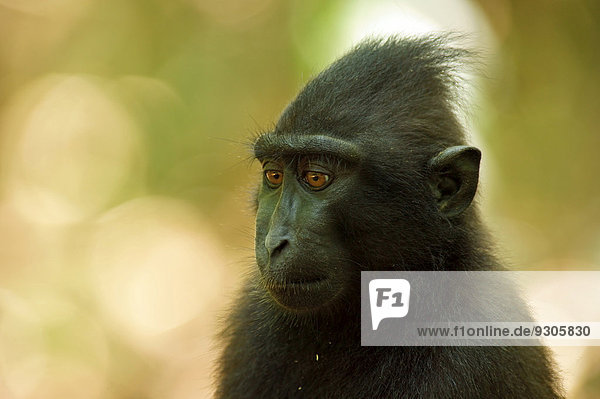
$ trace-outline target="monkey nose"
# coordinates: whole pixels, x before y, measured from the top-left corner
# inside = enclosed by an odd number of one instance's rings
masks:
[[[288,238],[284,237],[279,237],[271,235],[267,235],[265,242],[265,246],[268,252],[270,257],[272,258],[276,256],[282,252],[289,244]]]

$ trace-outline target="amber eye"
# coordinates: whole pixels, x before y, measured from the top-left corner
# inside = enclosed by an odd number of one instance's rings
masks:
[[[324,188],[328,184],[330,180],[330,176],[324,173],[311,171],[307,171],[304,177],[305,182],[312,188],[317,189]]]
[[[283,173],[279,171],[275,170],[268,170],[264,172],[266,178],[268,182],[271,186],[278,186],[282,183],[283,177]]]

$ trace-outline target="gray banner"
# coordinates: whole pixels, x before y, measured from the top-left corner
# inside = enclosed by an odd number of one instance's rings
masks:
[[[526,346],[552,344],[557,345],[600,345],[600,314],[583,314],[578,316],[574,313],[566,320],[559,310],[568,301],[595,301],[597,309],[600,304],[600,272],[509,272],[505,271],[449,272],[361,272],[361,341],[364,346],[500,346],[509,345]],[[528,293],[532,282],[545,280],[551,282],[546,285],[552,290],[563,281],[570,281],[570,287],[582,287],[579,292],[574,293],[572,288],[557,291],[548,298],[554,302],[555,312],[545,299],[546,315],[551,315],[551,319],[541,320],[534,320]]]

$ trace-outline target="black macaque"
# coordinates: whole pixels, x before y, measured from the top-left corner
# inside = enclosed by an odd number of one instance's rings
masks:
[[[273,130],[257,137],[253,144],[254,157],[264,166],[256,201],[256,267],[229,316],[223,333],[224,349],[218,365],[216,398],[238,399],[283,398],[461,398],[562,398],[563,394],[546,347],[362,347],[360,343],[360,270],[501,270],[473,201],[478,182],[480,151],[466,144],[463,128],[456,115],[459,68],[469,64],[472,53],[457,46],[445,35],[415,38],[395,38],[365,41],[310,81],[283,113]]]

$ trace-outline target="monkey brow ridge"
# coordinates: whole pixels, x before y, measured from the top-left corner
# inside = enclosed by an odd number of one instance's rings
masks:
[[[323,155],[335,157],[350,163],[358,163],[361,158],[359,150],[357,145],[345,140],[324,135],[283,135],[270,133],[266,133],[259,137],[254,144],[254,154],[255,158],[260,159],[271,157],[281,157],[301,155]]]

